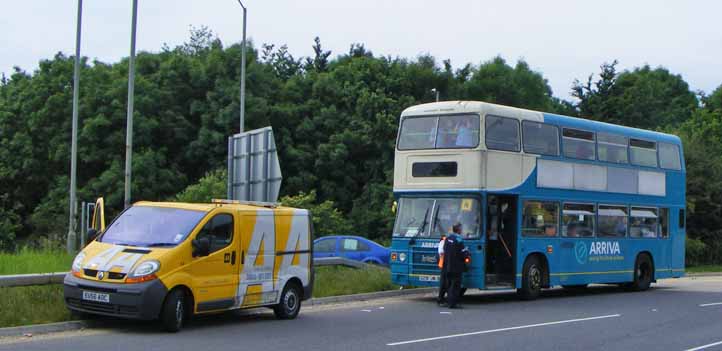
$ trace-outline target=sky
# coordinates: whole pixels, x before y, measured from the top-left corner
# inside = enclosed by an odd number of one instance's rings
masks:
[[[295,57],[312,55],[313,38],[319,35],[324,48],[333,52],[332,56],[348,52],[351,43],[362,43],[376,55],[410,58],[423,54],[433,54],[439,63],[448,58],[456,69],[468,63],[479,64],[499,55],[512,64],[521,58],[547,78],[555,96],[568,100],[573,79],[585,80],[589,74],[598,72],[600,64],[618,59],[618,69],[632,69],[641,65],[662,66],[683,77],[694,91],[701,90],[709,93],[722,84],[722,1],[706,0],[671,1],[665,0],[548,1],[378,0],[351,1],[345,0],[244,0],[248,10],[248,35],[255,43],[286,44]],[[36,69],[40,60],[50,58],[58,52],[74,55],[77,0],[0,0],[0,72],[10,75],[15,66],[30,72]],[[174,47],[188,40],[190,26],[207,26],[227,45],[240,41],[242,36],[242,10],[236,0],[139,0],[137,46],[139,51],[160,51],[164,43]],[[81,55],[105,62],[116,62],[129,54],[131,10],[132,0],[84,0]]]

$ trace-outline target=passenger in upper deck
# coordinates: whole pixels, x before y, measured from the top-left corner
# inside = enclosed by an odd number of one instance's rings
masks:
[[[473,147],[475,144],[471,127],[471,121],[467,118],[463,118],[459,123],[457,130],[457,135],[456,139],[455,146],[460,147]]]

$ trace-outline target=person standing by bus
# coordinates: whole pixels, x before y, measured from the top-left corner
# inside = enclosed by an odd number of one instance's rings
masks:
[[[447,281],[445,277],[444,262],[444,247],[446,240],[446,236],[442,236],[440,241],[438,245],[438,266],[440,270],[439,281],[439,291],[437,299],[437,304],[440,306],[446,304],[446,297],[448,289]]]
[[[460,235],[462,232],[461,224],[458,223],[453,226],[453,232],[450,236],[446,238],[444,245],[444,267],[442,270],[445,275],[444,279],[448,289],[448,308],[458,308],[457,304],[461,294],[462,276],[465,269],[464,254],[464,247]]]

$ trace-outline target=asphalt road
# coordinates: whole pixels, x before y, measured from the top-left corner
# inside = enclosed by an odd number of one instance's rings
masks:
[[[0,350],[104,350],[321,350],[383,350],[390,351],[423,350],[693,350],[722,350],[722,277],[663,280],[648,292],[632,293],[612,286],[594,286],[581,293],[556,289],[548,291],[537,301],[518,301],[512,292],[473,293],[465,297],[462,310],[451,310],[437,307],[432,296],[405,297],[331,306],[305,308],[297,320],[276,321],[269,309],[201,318],[194,321],[178,334],[161,333],[157,324],[147,323],[108,321],[108,329],[95,329],[19,338],[0,339]]]

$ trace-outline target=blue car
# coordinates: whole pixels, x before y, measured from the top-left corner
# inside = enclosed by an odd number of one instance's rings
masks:
[[[313,258],[334,257],[344,257],[349,259],[371,264],[388,265],[389,261],[390,249],[387,248],[375,242],[365,238],[357,236],[347,236],[328,236],[319,238],[314,240],[313,253]]]

